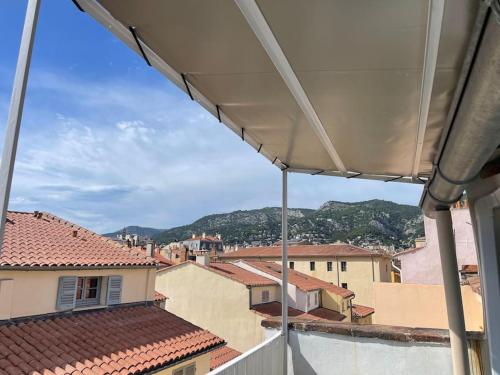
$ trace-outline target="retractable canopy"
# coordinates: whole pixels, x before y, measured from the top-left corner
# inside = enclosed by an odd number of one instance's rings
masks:
[[[258,151],[279,167],[296,172],[421,183],[431,177],[452,102],[460,82],[480,2],[471,0],[408,0],[354,1],[332,0],[213,0],[209,1],[187,0],[78,0],[79,5],[155,67]]]

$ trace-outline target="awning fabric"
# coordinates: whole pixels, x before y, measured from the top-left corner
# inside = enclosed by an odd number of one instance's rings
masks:
[[[431,1],[399,0],[364,1],[322,0],[257,0],[256,4],[280,49],[296,77],[327,137],[320,137],[299,103],[238,5],[238,1],[224,0],[201,1],[197,0],[78,0],[85,10],[136,51],[141,53],[128,27],[133,27],[146,55],[153,65],[187,93],[186,84],[195,99],[216,116],[221,113],[221,120],[252,146],[280,168],[289,167],[291,171],[327,174],[388,180],[395,178],[404,182],[420,182],[430,175],[473,25],[477,2],[465,0],[446,1],[437,25],[438,50],[431,83],[430,100],[425,123],[421,122],[424,87],[424,68],[436,30],[431,28],[431,17],[436,14]],[[326,146],[329,142],[344,165],[337,164]],[[423,143],[419,154],[417,143],[421,131]]]

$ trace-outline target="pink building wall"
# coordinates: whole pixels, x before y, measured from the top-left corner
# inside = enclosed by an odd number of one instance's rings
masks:
[[[426,241],[425,247],[408,251],[396,256],[401,262],[401,283],[407,283],[430,284],[443,284],[442,274],[436,225],[435,220],[425,217],[424,222]],[[457,208],[451,210],[457,254],[458,267],[461,269],[463,265],[470,264],[477,265],[477,258],[472,225],[469,210],[468,208]]]

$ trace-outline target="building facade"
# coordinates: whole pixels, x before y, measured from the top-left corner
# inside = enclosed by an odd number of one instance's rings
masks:
[[[288,250],[289,268],[338,286],[351,290],[355,293],[357,303],[362,305],[373,306],[373,282],[391,282],[391,260],[388,256],[351,245],[343,244],[330,244],[328,245],[306,245],[290,246]],[[224,261],[247,260],[263,260],[281,263],[281,247],[275,246],[271,247],[245,248],[235,252],[223,254],[220,258]]]
[[[153,289],[157,264],[155,260],[136,248],[123,247],[115,242],[48,213],[30,213],[8,212],[4,240],[0,256],[0,366],[1,373],[16,374],[59,374],[94,373],[98,374],[152,372],[169,375],[206,374],[211,368],[211,352],[225,345],[221,338],[155,305],[158,296]]]
[[[262,319],[281,316],[281,294],[279,273],[281,266],[273,262],[239,262],[234,264],[224,263],[212,263],[205,265],[189,261],[157,272],[155,289],[167,296],[166,309],[183,318],[208,329],[226,340],[231,347],[242,352],[254,347],[264,340],[264,333],[261,325]],[[351,300],[354,295],[351,291],[337,287],[292,271],[289,276],[289,318],[308,320],[351,321]]]
[[[443,284],[443,280],[436,223],[434,219],[424,217],[425,237],[425,243],[420,242],[420,247],[406,250],[395,255],[401,262],[401,283],[426,284]],[[455,241],[458,267],[457,273],[466,266],[477,265],[477,256],[472,225],[469,210],[466,204],[461,203],[451,211]]]

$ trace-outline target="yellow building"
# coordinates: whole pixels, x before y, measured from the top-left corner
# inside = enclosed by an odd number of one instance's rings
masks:
[[[357,304],[373,306],[374,300],[374,282],[391,282],[391,260],[388,256],[347,244],[329,244],[327,245],[304,245],[290,246],[288,250],[289,268],[306,274],[343,288],[351,290],[355,293],[355,300]],[[249,260],[263,260],[281,263],[281,246],[246,248],[231,253],[227,253],[220,257],[222,261]]]
[[[168,297],[166,304],[167,310],[212,332],[225,339],[229,346],[244,352],[262,342],[265,336],[261,324],[262,320],[271,317],[281,316],[280,265],[270,262],[209,263],[201,264],[193,262],[184,263],[158,271],[155,289]],[[289,317],[296,319],[340,321],[351,321],[351,301],[354,296],[352,291],[338,287],[295,271],[290,271],[288,288],[289,296]],[[369,310],[368,315],[374,312]]]
[[[112,241],[53,215],[39,212],[30,213],[8,212],[4,240],[0,256],[0,354],[0,372],[12,374],[128,373],[151,372],[176,375],[205,374],[213,367],[213,362],[220,364],[222,356],[212,357],[212,353],[224,347],[225,343],[223,339],[154,305],[155,294],[154,285],[156,262],[139,250],[123,247]]]

